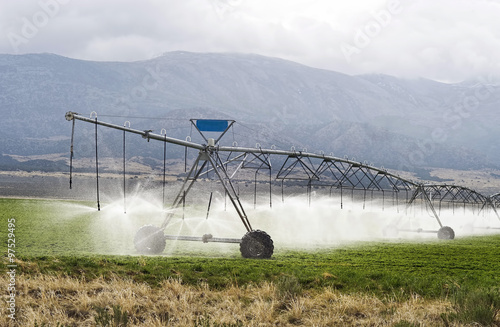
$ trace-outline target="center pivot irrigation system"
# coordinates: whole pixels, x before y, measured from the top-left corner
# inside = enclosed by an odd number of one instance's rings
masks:
[[[237,172],[242,169],[255,169],[255,176],[262,169],[268,169],[270,182],[272,173],[270,155],[282,156],[284,162],[276,176],[276,180],[281,180],[282,190],[284,180],[307,180],[307,188],[310,202],[311,187],[315,186],[330,187],[330,194],[333,188],[340,190],[341,198],[343,189],[360,192],[365,202],[367,193],[381,192],[383,199],[386,193],[392,193],[393,201],[400,202],[399,194],[405,192],[406,209],[417,202],[424,203],[439,225],[439,230],[403,230],[393,226],[398,231],[404,231],[436,233],[439,239],[454,239],[455,233],[451,227],[443,225],[439,217],[443,204],[477,207],[478,212],[488,209],[492,209],[500,221],[497,209],[500,205],[500,193],[487,197],[468,188],[452,185],[438,185],[417,183],[367,164],[331,155],[309,153],[305,151],[296,151],[293,146],[290,151],[278,150],[273,146],[269,149],[261,148],[258,143],[255,148],[232,146],[220,146],[219,141],[234,124],[234,120],[190,119],[192,124],[204,139],[205,144],[200,144],[167,136],[164,129],[161,134],[156,134],[149,130],[138,130],[130,128],[130,124],[121,126],[97,120],[95,111],[88,118],[73,112],[66,112],[65,119],[73,122],[71,141],[70,166],[70,177],[72,170],[74,131],[76,120],[95,124],[96,168],[98,176],[97,145],[97,125],[139,135],[148,140],[156,140],[198,150],[198,155],[186,176],[163,222],[159,227],[152,225],[145,225],[138,230],[134,238],[134,244],[138,252],[145,254],[158,254],[163,252],[166,246],[166,240],[176,240],[210,242],[233,243],[240,244],[241,255],[246,258],[270,258],[274,250],[273,241],[267,233],[261,230],[253,229],[232,181]],[[185,203],[186,197],[195,182],[208,171],[213,171],[224,189],[247,232],[241,239],[225,238],[216,238],[207,233],[201,237],[172,235],[165,235],[164,231],[175,214],[177,208]],[[217,138],[207,138],[203,132],[212,132],[219,133]],[[97,191],[98,210],[100,210],[99,196]],[[237,166],[229,172],[230,165]],[[271,197],[271,182],[269,191]]]

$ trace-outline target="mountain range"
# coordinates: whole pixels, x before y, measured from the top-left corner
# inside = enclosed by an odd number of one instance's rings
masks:
[[[9,169],[17,164],[19,156],[39,156],[55,154],[68,158],[71,126],[64,118],[65,111],[74,111],[86,116],[95,111],[99,119],[122,125],[126,120],[136,129],[153,129],[157,134],[164,128],[168,135],[184,139],[189,135],[196,140],[189,118],[218,118],[236,120],[234,127],[221,141],[229,145],[236,141],[240,145],[269,147],[306,149],[310,152],[322,151],[392,169],[415,171],[432,167],[464,169],[499,168],[500,154],[500,115],[498,111],[500,100],[500,85],[490,77],[480,77],[476,80],[450,84],[424,79],[403,79],[380,74],[351,76],[336,72],[309,67],[294,62],[252,54],[218,53],[194,53],[177,51],[166,53],[150,60],[131,62],[97,62],[72,59],[52,54],[0,55],[0,154],[0,168]],[[93,127],[77,121],[76,138],[76,156],[92,157]],[[121,133],[103,130],[99,136],[109,157],[121,154]],[[142,139],[128,140],[142,157],[161,157],[161,145],[146,150]],[[184,149],[172,149],[171,155],[181,157]]]

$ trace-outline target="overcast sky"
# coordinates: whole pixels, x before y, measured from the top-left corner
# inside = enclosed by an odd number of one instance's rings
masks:
[[[182,50],[198,52],[229,52],[254,53],[288,59],[312,66],[350,74],[383,73],[407,78],[422,77],[445,81],[459,81],[489,74],[500,76],[500,0],[315,0],[104,0],[49,0],[27,1],[0,0],[0,53],[18,54],[47,52],[80,59],[104,61],[131,61],[148,59],[169,51]]]

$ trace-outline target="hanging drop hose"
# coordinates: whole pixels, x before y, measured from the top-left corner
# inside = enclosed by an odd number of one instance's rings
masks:
[[[185,174],[187,171],[187,147],[185,147],[185,157],[184,170]]]
[[[269,198],[270,208],[272,208],[272,172],[270,167],[269,172]]]
[[[185,157],[184,172],[187,172],[187,158],[188,148],[186,145],[185,150]],[[190,135],[186,137],[186,141],[191,141],[192,129],[193,124],[192,126],[191,124],[191,128]]]
[[[208,220],[211,205],[213,193],[213,181],[211,181],[210,184],[211,184],[210,186],[211,190],[209,200],[207,209],[206,220]],[[209,174],[208,164],[207,166],[206,175],[207,179],[210,179]]]
[[[398,193],[400,191],[395,192],[396,203],[397,213],[399,213],[399,197]]]
[[[95,154],[96,162],[95,160],[96,166],[96,187],[97,201],[97,205],[98,211],[100,211],[100,207],[99,190],[99,175],[98,156],[98,142],[97,144],[98,138],[98,131],[97,116],[96,114],[95,123]]]
[[[212,199],[213,192],[210,193],[210,194],[208,206],[207,210],[206,219],[207,221],[208,219],[210,210]]]
[[[72,122],[71,142],[70,149],[70,173],[69,188],[72,189],[72,175],[73,165],[74,147],[74,139],[75,123],[75,119],[73,119]]]
[[[385,195],[384,190],[380,190],[382,191],[382,211],[386,210],[385,209]]]
[[[284,203],[284,179],[282,179],[281,188],[281,193],[282,203]]]
[[[184,189],[182,199],[183,214],[182,217],[183,221],[185,217],[185,204],[186,196],[186,192]]]
[[[166,152],[167,148],[166,133],[166,129],[165,132],[165,139],[163,151],[164,151],[163,156],[163,178],[162,193],[163,209],[165,209],[165,193],[166,175]]]
[[[123,134],[123,194],[124,200],[124,214],[126,214],[126,132],[124,129]],[[130,125],[130,121],[125,121],[124,125],[122,126],[130,128],[131,124]]]
[[[343,208],[343,191],[342,182],[340,182],[340,193],[341,199],[340,203],[341,201],[340,206],[342,210]]]
[[[185,146],[185,154],[184,152],[185,157],[184,168],[184,172],[187,172],[187,160],[188,148],[189,147]],[[191,141],[191,136],[187,136],[186,139],[186,141]]]
[[[126,213],[126,133],[127,132],[123,131],[123,184],[124,210],[125,215]]]

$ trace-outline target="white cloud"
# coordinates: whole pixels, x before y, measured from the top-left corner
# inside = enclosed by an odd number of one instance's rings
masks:
[[[88,1],[63,0],[15,1],[0,0],[0,53],[15,53],[51,52],[79,59],[131,61],[147,59],[158,53],[176,50],[207,52],[233,52],[256,53],[290,59],[309,65],[354,74],[378,72],[407,77],[419,76],[443,80],[460,80],[491,72],[499,75],[500,68],[495,60],[500,50],[500,5],[497,1],[442,0],[438,1],[380,0],[335,1],[329,0],[277,0],[273,1],[255,0],[205,0],[165,1],[157,0],[140,1],[127,0]],[[354,46],[349,59],[341,48],[342,44]]]

